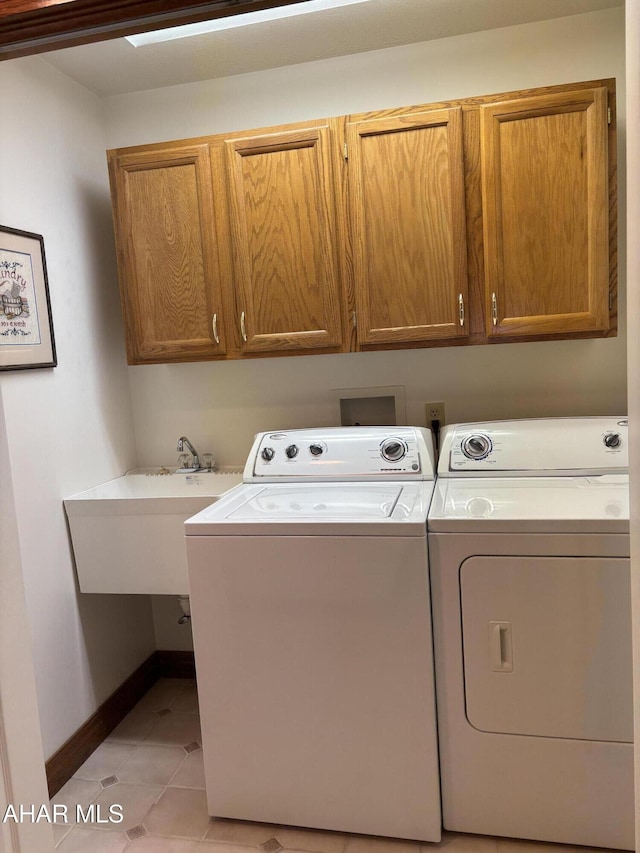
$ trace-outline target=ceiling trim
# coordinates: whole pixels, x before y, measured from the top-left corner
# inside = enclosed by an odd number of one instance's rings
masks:
[[[144,32],[163,27],[176,26],[299,3],[306,0],[188,0],[184,2],[177,0],[1,0],[0,5],[0,59],[7,59]]]

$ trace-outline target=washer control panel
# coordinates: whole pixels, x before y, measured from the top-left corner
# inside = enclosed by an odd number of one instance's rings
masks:
[[[508,421],[453,425],[444,428],[441,437],[441,450],[438,468],[438,476],[506,475],[547,475],[562,472],[622,473],[628,471],[628,422],[626,418],[605,417],[582,417]]]
[[[314,480],[407,479],[433,479],[435,468],[431,433],[424,428],[410,427],[340,427],[309,430],[295,430],[262,433],[257,435],[246,465],[244,475],[245,482],[305,479]]]

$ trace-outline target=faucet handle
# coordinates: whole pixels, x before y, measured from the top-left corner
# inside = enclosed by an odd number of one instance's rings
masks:
[[[213,454],[209,453],[204,453],[201,458],[201,468],[209,472],[215,471],[215,460]]]
[[[191,456],[187,453],[181,453],[178,458],[178,470],[193,470],[193,465]]]

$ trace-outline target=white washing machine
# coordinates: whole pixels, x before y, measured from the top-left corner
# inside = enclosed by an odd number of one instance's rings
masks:
[[[243,484],[185,523],[196,665],[202,726],[208,808],[214,816],[431,841],[439,841],[441,829],[426,523],[434,482],[431,434],[418,428],[353,427],[258,434],[246,464]]]
[[[437,483],[429,516],[429,539],[444,828],[451,830],[611,848],[634,849],[633,746],[627,421],[616,417],[499,422],[458,425],[444,430]]]

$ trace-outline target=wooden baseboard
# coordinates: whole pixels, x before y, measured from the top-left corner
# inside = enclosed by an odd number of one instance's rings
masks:
[[[195,663],[193,651],[182,651],[160,650],[156,652],[159,661],[161,673],[161,677],[170,678],[195,678]]]
[[[57,751],[45,764],[49,793],[52,798],[81,766],[100,744],[106,738],[157,680],[162,677],[195,678],[195,666],[193,652],[164,651],[155,652],[128,678]]]

